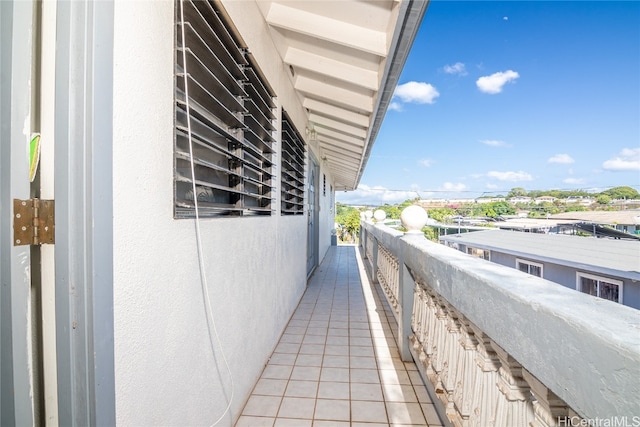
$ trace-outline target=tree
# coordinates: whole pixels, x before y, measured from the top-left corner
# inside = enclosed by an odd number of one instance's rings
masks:
[[[355,242],[359,236],[360,222],[360,211],[353,207],[336,203],[336,213],[335,222],[339,225],[335,232],[341,241]]]
[[[527,196],[527,192],[524,188],[520,187],[515,187],[510,190],[507,196],[507,198],[518,197],[523,196]]]
[[[392,205],[386,204],[384,205],[379,207],[375,210],[379,209],[384,211],[387,219],[399,219],[401,214],[402,209],[398,206],[396,205]]]
[[[436,228],[427,226],[422,229],[422,230],[424,234],[427,239],[437,243],[439,242],[439,230]]]
[[[602,193],[596,197],[596,200],[598,204],[603,205],[607,205],[611,203],[611,198],[609,195]]]
[[[493,218],[504,215],[513,215],[516,211],[514,207],[508,202],[503,201],[501,202],[491,202],[483,205],[483,211],[484,209],[483,215],[489,217]]]
[[[604,191],[599,194],[610,196],[611,199],[640,199],[640,193],[636,190],[631,187],[627,186],[618,186],[620,187],[615,187]]]
[[[455,212],[453,209],[449,208],[432,208],[434,209],[429,209],[428,212],[429,217],[440,223],[444,222],[446,217],[454,216]]]

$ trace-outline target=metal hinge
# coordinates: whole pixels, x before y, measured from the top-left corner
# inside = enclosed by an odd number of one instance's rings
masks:
[[[35,198],[24,200],[14,199],[14,246],[28,245],[55,244],[55,204],[54,200],[43,200]]]

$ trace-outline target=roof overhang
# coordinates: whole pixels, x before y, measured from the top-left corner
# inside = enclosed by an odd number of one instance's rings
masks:
[[[290,72],[289,77],[299,99],[308,114],[307,130],[311,144],[317,145],[317,153],[333,176],[335,190],[352,190],[357,187],[408,55],[427,7],[429,0],[342,0],[330,1],[308,0],[295,1],[276,0],[257,2],[268,26],[275,46]]]

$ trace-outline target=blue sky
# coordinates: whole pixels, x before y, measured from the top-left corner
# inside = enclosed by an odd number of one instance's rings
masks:
[[[640,1],[531,1],[454,1],[432,0],[406,63],[393,99],[373,148],[358,190],[337,195],[337,200],[346,203],[378,204],[399,202],[411,198],[466,198],[507,193],[511,188],[522,187],[528,190],[571,189],[601,190],[614,186],[628,185],[640,190]]]

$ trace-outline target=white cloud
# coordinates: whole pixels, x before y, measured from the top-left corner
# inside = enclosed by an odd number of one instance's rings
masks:
[[[445,73],[450,74],[457,74],[463,76],[467,75],[468,74],[463,63],[459,62],[456,63],[452,65],[445,65],[444,68]]]
[[[523,181],[532,181],[533,177],[528,173],[521,171],[516,172],[512,171],[502,172],[495,171],[491,171],[487,173],[488,177],[494,178],[503,181],[510,181],[514,182]]]
[[[563,183],[568,184],[573,184],[580,185],[585,183],[584,179],[574,178],[567,178],[563,180]]]
[[[574,160],[570,155],[566,154],[556,154],[548,159],[548,163],[549,163],[570,164],[574,162]]]
[[[499,187],[495,184],[492,184],[488,183],[487,185],[486,183],[486,188],[493,190],[498,188]]]
[[[640,148],[628,149],[630,148],[624,148],[617,157],[607,160],[602,165],[603,169],[611,171],[640,171]]]
[[[413,199],[419,196],[417,191],[399,191],[391,190],[381,186],[371,186],[360,184],[356,190],[345,192],[336,192],[336,200],[342,203],[354,205],[382,205],[386,203],[390,204],[399,203],[409,199]]]
[[[421,159],[420,161],[419,159],[419,164],[422,166],[427,168],[433,165],[434,161],[431,159]]]
[[[503,87],[506,83],[511,82],[519,78],[519,74],[512,70],[508,70],[504,72],[498,72],[493,74],[489,76],[484,76],[479,78],[476,82],[476,84],[480,91],[490,94],[496,94],[502,91]]]
[[[433,104],[436,98],[440,95],[436,88],[429,83],[411,81],[397,86],[394,92],[394,97],[398,97],[403,102],[408,103],[429,104]]]
[[[445,182],[442,187],[442,190],[451,191],[463,191],[467,189],[466,185],[462,183],[455,183]]]
[[[497,147],[509,147],[511,146],[507,143],[503,141],[497,140],[480,140],[481,143],[488,146]]]
[[[502,19],[505,21],[508,21],[509,17],[508,19],[508,16],[504,16]]]
[[[391,102],[388,107],[388,110],[401,111],[402,111],[402,106],[400,103],[396,102]]]

